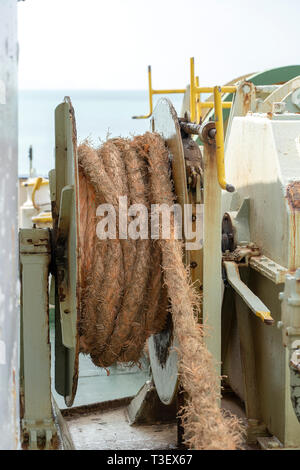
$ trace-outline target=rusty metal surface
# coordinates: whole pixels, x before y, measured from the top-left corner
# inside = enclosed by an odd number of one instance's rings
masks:
[[[298,211],[300,210],[300,181],[294,181],[287,186],[286,195],[287,193],[287,199],[289,204],[291,208],[291,210]]]
[[[0,251],[0,449],[16,449],[19,445],[19,379],[18,360],[19,316],[18,301],[19,291],[17,261],[17,175],[17,163],[18,159],[17,150],[17,24],[17,2],[13,0],[1,0],[0,5],[0,127],[1,131],[0,146],[1,163],[0,168],[0,210],[1,214],[0,223],[1,242]]]

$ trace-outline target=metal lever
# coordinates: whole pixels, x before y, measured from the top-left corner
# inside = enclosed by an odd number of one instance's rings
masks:
[[[218,181],[221,188],[226,190],[229,192],[235,192],[235,187],[225,182],[225,177],[224,152],[224,140],[223,119],[222,104],[221,91],[222,93],[221,87],[215,85],[214,90],[215,117],[216,129],[216,153],[217,161]]]
[[[170,94],[176,94],[180,93],[184,94],[186,90],[184,89],[176,89],[154,90],[152,87],[152,81],[151,66],[148,66],[148,78],[149,98],[149,106],[150,110],[148,114],[147,115],[137,116],[132,116],[132,119],[145,119],[150,118],[153,112],[153,95],[158,94],[163,94],[161,95]]]
[[[241,297],[248,306],[254,313],[257,316],[267,325],[272,325],[274,322],[270,311],[260,299],[252,292],[240,278],[238,265],[234,262],[230,261],[224,261],[224,265],[226,270],[227,278],[229,283],[233,288]]]

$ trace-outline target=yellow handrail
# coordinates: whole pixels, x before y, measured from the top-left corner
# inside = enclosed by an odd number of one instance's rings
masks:
[[[201,102],[201,93],[214,93],[214,87],[199,87],[199,77],[195,77],[194,66],[194,58],[190,58],[190,118],[192,122],[199,121],[201,113],[201,108],[214,108],[214,102]],[[148,66],[148,79],[149,101],[149,112],[147,115],[135,116],[131,117],[134,119],[146,119],[152,116],[153,110],[153,95],[178,94],[184,94],[187,89],[152,89],[152,73],[151,66]],[[233,93],[237,90],[235,86],[225,86],[221,87],[222,93]],[[225,108],[230,108],[232,103],[233,102],[223,102],[222,105]]]
[[[195,123],[196,117],[196,94],[195,90],[196,88],[196,84],[194,68],[194,58],[190,58],[190,120]],[[201,93],[200,91],[197,93]]]
[[[215,115],[216,135],[216,151],[217,165],[218,181],[221,188],[226,190],[232,192],[236,189],[231,185],[225,182],[225,176],[224,153],[224,139],[222,101],[221,92],[222,94],[222,87],[216,86],[214,88],[214,111]]]
[[[234,187],[225,181],[224,154],[224,140],[223,117],[223,108],[227,109],[232,106],[232,102],[226,101],[222,102],[222,93],[232,94],[236,92],[237,88],[236,86],[199,87],[199,77],[195,77],[194,57],[190,58],[190,59],[190,115],[190,120],[192,123],[199,122],[201,117],[201,108],[207,108],[214,109],[216,128],[216,149],[218,176],[218,180],[221,188],[225,189],[230,192],[234,191]],[[145,119],[150,117],[153,112],[153,95],[160,94],[185,93],[187,89],[160,89],[154,90],[152,87],[152,77],[151,66],[148,66],[149,106],[150,110],[148,114],[143,116],[134,116],[133,119]],[[214,94],[214,102],[209,101],[201,102],[201,93],[207,93]]]
[[[191,122],[199,122],[200,116],[201,108],[214,108],[214,102],[201,102],[201,93],[214,93],[214,87],[199,87],[199,78],[195,76],[194,60],[193,56],[190,60],[190,118]],[[235,93],[237,88],[234,86],[224,86],[220,88],[222,93]],[[226,108],[230,108],[233,102],[222,102],[222,107]]]
[[[38,205],[36,204],[35,199],[35,194],[38,189],[39,189],[42,184],[43,178],[41,177],[37,177],[33,188],[32,195],[32,203],[35,209],[38,210],[40,209]]]
[[[154,90],[152,87],[152,77],[151,66],[148,66],[148,78],[149,98],[149,106],[150,110],[148,114],[146,115],[138,116],[134,116],[131,118],[136,119],[146,119],[150,117],[151,117],[153,110],[153,95],[164,94],[172,94],[185,93],[186,89],[160,89]]]

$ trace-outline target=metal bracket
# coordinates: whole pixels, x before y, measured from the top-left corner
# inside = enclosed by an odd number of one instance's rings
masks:
[[[249,263],[250,267],[257,271],[265,277],[269,279],[276,284],[285,283],[285,277],[287,273],[287,269],[283,267],[269,258],[265,256],[254,256],[250,258]]]

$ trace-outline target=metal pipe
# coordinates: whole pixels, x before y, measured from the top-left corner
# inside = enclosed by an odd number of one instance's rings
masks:
[[[224,152],[224,134],[223,123],[222,100],[221,95],[222,91],[221,87],[217,86],[214,89],[214,102],[215,112],[216,134],[216,153],[217,163],[218,181],[221,188],[226,190],[229,192],[234,192],[235,188],[231,185],[226,183],[225,178]]]
[[[190,58],[190,119],[193,123],[195,121],[196,117],[195,97],[195,82],[194,63],[194,57]]]
[[[187,134],[192,134],[201,136],[201,140],[205,140],[207,135],[209,139],[214,139],[215,135],[216,135],[216,131],[214,122],[212,122],[201,124],[197,124],[192,122],[188,122],[180,121],[180,126],[183,131]]]
[[[132,116],[132,119],[145,119],[150,118],[153,112],[153,95],[163,94],[161,95],[170,94],[180,94],[180,93],[184,94],[186,90],[187,89],[160,89],[154,90],[152,87],[152,74],[151,67],[149,64],[148,69],[148,79],[149,101],[149,112],[147,115],[137,116]]]
[[[201,110],[202,106],[201,99],[201,93],[198,93],[196,99],[196,110],[197,122],[200,122],[201,118]],[[199,78],[197,75],[196,80],[196,87],[199,87]]]
[[[214,87],[196,87],[198,86],[194,87],[194,93],[213,93],[214,91]],[[237,89],[237,87],[235,86],[221,86],[223,87],[219,87],[221,91],[221,93],[235,93]]]
[[[210,109],[214,108],[214,102],[202,102],[201,105],[202,108],[210,108]],[[229,109],[231,108],[232,104],[232,102],[222,102],[222,108]]]
[[[157,94],[174,94],[185,93],[186,90],[184,89],[164,89],[160,90],[152,90],[152,95]]]

